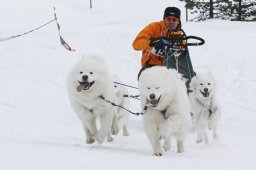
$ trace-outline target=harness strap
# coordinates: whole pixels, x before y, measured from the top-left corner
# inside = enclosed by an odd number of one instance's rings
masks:
[[[111,104],[113,106],[121,108],[127,111],[132,114],[139,116],[139,115],[143,115],[147,110],[147,106],[145,106],[143,110],[141,111],[143,112],[137,113],[139,112],[136,113],[131,111],[120,105],[115,104],[115,103],[110,101],[106,99],[105,98],[103,95],[100,95],[99,98],[100,98],[106,102]],[[166,113],[166,109],[159,112],[164,116],[164,118],[166,118],[165,115]]]
[[[208,109],[209,113],[209,119],[211,117],[212,113],[213,113],[211,109]]]
[[[159,112],[163,115],[163,117],[166,119],[165,113],[166,115],[166,109],[163,110]],[[142,115],[146,112],[148,107],[146,105],[141,113]]]
[[[139,99],[140,95],[129,95],[125,94],[124,96],[123,94],[123,97],[132,98],[139,100],[141,99]]]
[[[116,84],[117,84],[129,87],[131,88],[138,89],[137,87],[132,86],[121,83],[114,81],[112,81]]]
[[[209,107],[205,106],[197,97],[196,100],[202,107],[207,108],[209,113],[209,118],[208,116],[209,120],[213,112],[212,107],[212,97],[211,99]]]
[[[159,112],[165,117],[163,118],[167,119],[165,115],[166,115],[166,109]]]
[[[188,94],[193,92],[193,90],[189,89],[187,89],[187,92]]]
[[[147,110],[147,106],[146,105],[141,113],[143,115]]]
[[[138,116],[143,113],[137,113],[139,112],[136,113],[131,111],[120,105],[115,104],[115,103],[110,101],[106,99],[101,95],[98,97],[100,98],[108,103],[109,103],[113,106],[115,106],[123,109],[129,112],[130,113],[131,113]]]

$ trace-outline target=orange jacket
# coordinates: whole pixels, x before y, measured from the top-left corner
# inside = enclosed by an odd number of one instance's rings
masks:
[[[150,50],[153,48],[149,46],[149,39],[153,37],[156,38],[161,36],[165,37],[169,37],[171,33],[170,32],[166,26],[164,21],[163,20],[161,21],[152,23],[147,26],[138,34],[133,43],[133,46],[134,50],[142,50],[142,55],[141,64],[143,68],[146,65],[144,64],[153,65],[161,65],[163,61],[163,58],[150,53]]]

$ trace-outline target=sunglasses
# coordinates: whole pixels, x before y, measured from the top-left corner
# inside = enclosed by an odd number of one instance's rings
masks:
[[[173,17],[169,16],[165,18],[168,22],[177,22],[179,19],[175,17]]]

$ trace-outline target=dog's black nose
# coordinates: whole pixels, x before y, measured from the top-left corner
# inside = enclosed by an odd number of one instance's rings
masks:
[[[204,92],[208,92],[208,88],[204,88]]]
[[[155,94],[150,94],[149,97],[151,100],[155,99]]]
[[[82,79],[86,81],[88,78],[88,76],[87,75],[84,75],[83,74]]]

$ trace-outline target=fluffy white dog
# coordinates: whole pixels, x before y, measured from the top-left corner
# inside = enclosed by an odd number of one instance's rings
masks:
[[[172,136],[176,138],[177,144],[177,152],[180,153],[184,151],[184,140],[187,133],[191,129],[192,123],[190,113],[190,105],[188,97],[186,91],[185,83],[181,80],[181,76],[176,70],[168,69],[162,66],[154,66],[143,71],[139,79],[139,90],[141,97],[141,105],[144,110],[143,118],[145,130],[153,149],[154,155],[158,156],[162,156],[161,139],[164,139],[163,147],[166,151],[170,149],[170,137]]]
[[[114,90],[113,83],[111,79],[106,70],[106,67],[103,62],[99,60],[96,56],[91,56],[89,57],[84,57],[75,65],[71,71],[68,76],[67,83],[67,88],[71,104],[74,110],[77,114],[81,121],[83,125],[86,136],[86,143],[90,144],[95,142],[95,138],[99,143],[102,143],[107,135],[108,142],[113,140],[110,133],[112,130],[112,134],[118,134],[118,129],[116,111],[111,104],[106,102],[106,100],[115,102],[115,96],[113,92]],[[96,122],[97,118],[101,119],[100,120],[100,126],[98,129]]]
[[[211,73],[204,73],[202,74],[198,74],[197,76],[193,77],[191,82],[190,85],[190,90],[192,91],[189,95],[189,97],[191,105],[197,132],[197,143],[203,142],[203,138],[206,144],[208,143],[208,136],[206,130],[207,127],[213,130],[213,138],[216,139],[218,138],[217,131],[217,127],[220,117],[221,114],[219,105],[217,101],[215,91],[215,87],[216,85],[213,77]]]
[[[129,98],[124,96],[124,95],[128,95],[128,91],[126,87],[122,85],[115,83],[114,82],[115,94],[117,103],[116,104],[125,108],[129,108],[130,104],[130,102]],[[129,134],[127,126],[129,118],[129,112],[121,108],[117,108],[118,127],[120,129],[118,130],[123,129],[123,135],[125,136],[129,136]],[[119,78],[116,74],[115,76],[114,74],[113,79],[116,82],[120,82]]]

